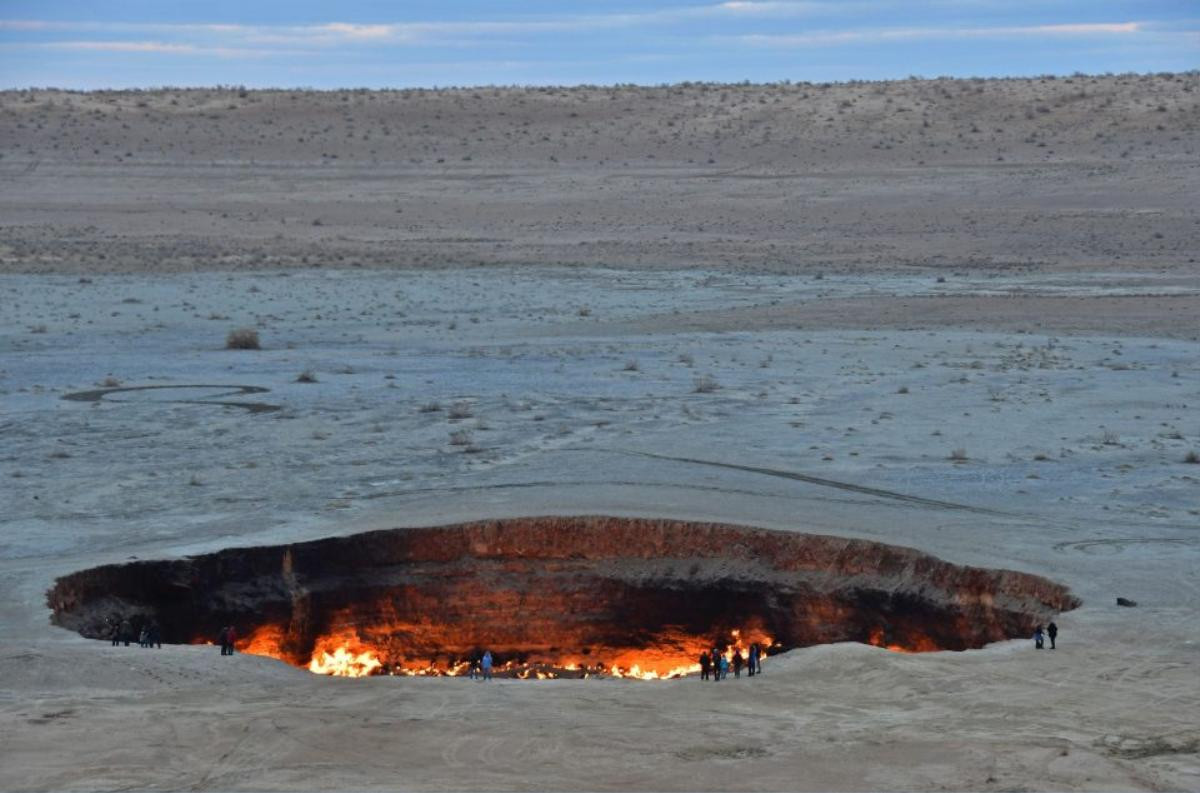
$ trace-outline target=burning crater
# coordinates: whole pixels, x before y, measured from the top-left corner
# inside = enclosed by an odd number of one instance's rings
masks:
[[[859,641],[907,652],[974,649],[1001,639],[1029,636],[1035,625],[1079,604],[1063,586],[1031,574],[954,565],[914,550],[872,542],[727,525],[593,516],[521,518],[432,528],[387,530],[280,546],[231,549],[192,558],[102,566],[61,577],[47,595],[54,623],[92,638],[108,638],[107,620],[127,620],[135,632],[152,620],[160,625],[164,642],[211,643],[222,625],[235,625],[241,651],[274,657],[319,673],[359,676],[368,674],[451,675],[465,673],[472,657],[490,648],[499,675],[540,678],[604,674],[655,679],[697,671],[700,652],[717,646],[728,653],[756,642],[770,654],[821,643]]]

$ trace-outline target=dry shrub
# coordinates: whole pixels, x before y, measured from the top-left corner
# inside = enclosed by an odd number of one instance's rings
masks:
[[[230,331],[227,335],[225,349],[254,350],[261,350],[259,336],[257,330],[250,328],[238,328]]]

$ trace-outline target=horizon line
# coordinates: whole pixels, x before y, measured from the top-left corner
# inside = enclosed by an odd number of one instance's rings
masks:
[[[277,92],[300,91],[316,93],[361,92],[454,91],[491,89],[520,90],[572,89],[669,88],[701,86],[736,87],[826,86],[960,80],[979,82],[1054,80],[1060,79],[1171,76],[1200,76],[1200,68],[1179,71],[1067,72],[1048,72],[1035,75],[1010,75],[998,76],[945,74],[933,76],[915,74],[897,78],[852,78],[818,81],[785,78],[771,81],[724,81],[690,80],[651,83],[631,82],[594,83],[489,83],[418,86],[379,86],[351,85],[323,88],[299,85],[251,86],[235,83],[180,85],[148,85],[144,86],[78,89],[49,85],[0,86],[0,92],[52,91],[60,93],[83,94],[121,92],[207,91]]]

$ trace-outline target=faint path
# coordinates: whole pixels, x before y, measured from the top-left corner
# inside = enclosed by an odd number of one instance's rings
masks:
[[[225,389],[222,393],[214,394],[212,398],[195,400],[179,399],[162,400],[163,403],[176,404],[193,404],[226,406],[242,408],[254,413],[268,412],[280,410],[282,406],[264,403],[233,401],[223,401],[223,397],[253,394],[269,392],[268,388],[256,386],[220,385],[193,384],[195,385],[157,385],[105,388],[66,394],[60,398],[71,401],[96,402],[102,401],[109,394],[124,392],[171,389]],[[110,401],[122,402],[122,400],[105,400]]]
[[[991,509],[910,495],[892,491],[844,482],[783,470],[692,458],[668,456],[647,452],[613,449],[603,449],[611,453],[688,463],[743,471],[799,481],[815,485],[832,488],[940,509],[968,511],[974,513],[1001,516],[1013,516],[1016,514]]]

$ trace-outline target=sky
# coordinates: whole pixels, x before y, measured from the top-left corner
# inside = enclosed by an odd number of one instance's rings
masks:
[[[730,0],[722,3],[699,0],[524,0],[442,0],[438,2],[267,0],[0,0],[0,87],[59,87],[76,89],[230,85],[253,87],[373,88],[490,85],[662,84],[689,81],[750,82],[875,80],[921,76],[1023,76],[1047,74],[1187,71],[1200,68],[1200,0]]]

